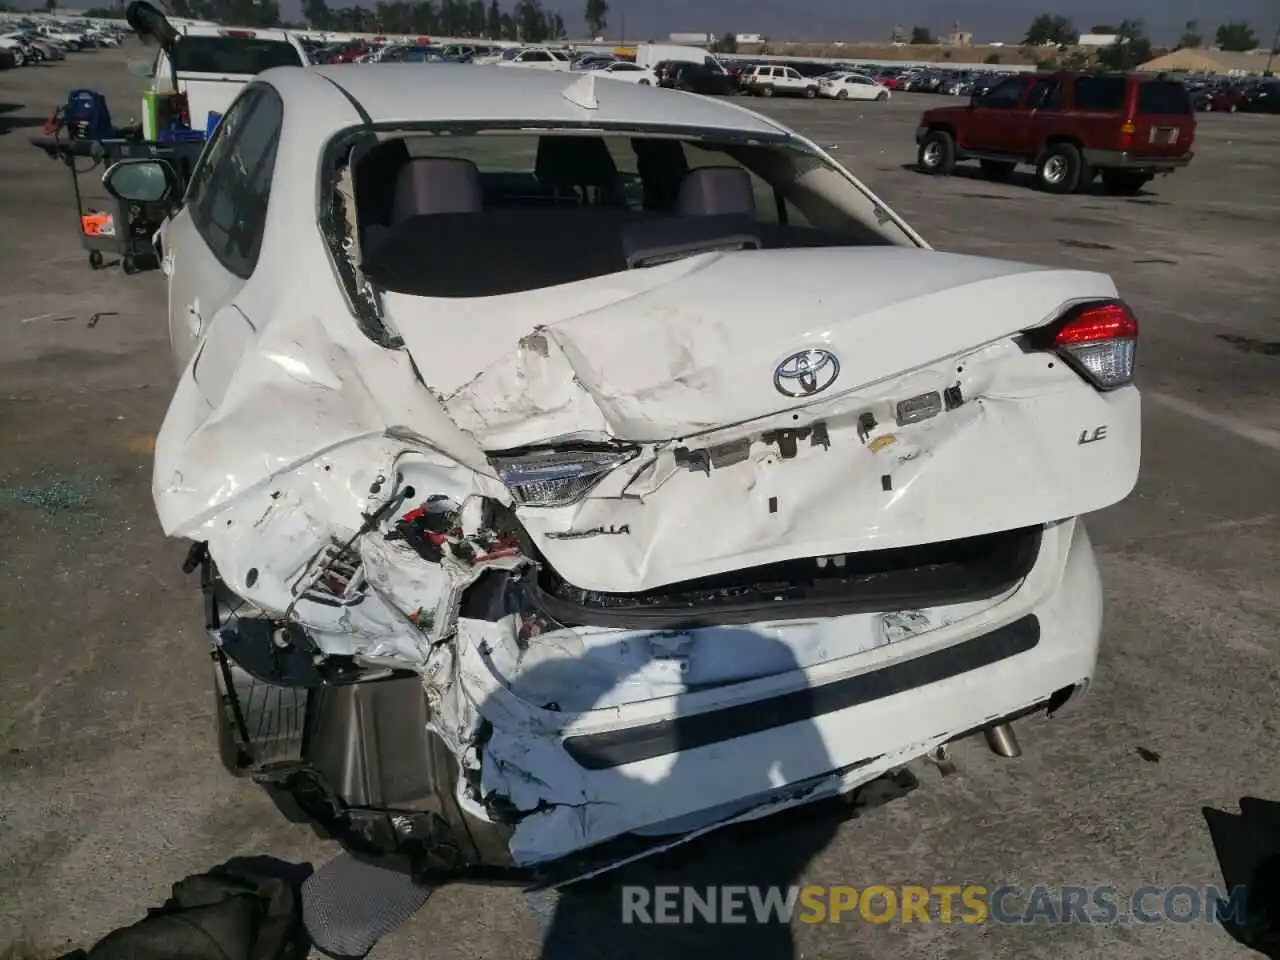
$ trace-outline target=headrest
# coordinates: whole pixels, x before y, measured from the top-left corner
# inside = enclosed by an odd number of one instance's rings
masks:
[[[697,216],[736,214],[755,215],[755,199],[750,175],[744,168],[727,166],[709,166],[691,169],[681,182],[677,203],[677,213],[686,216]]]
[[[482,211],[483,205],[483,192],[477,167],[471,161],[460,158],[418,157],[412,159],[398,174],[392,210],[392,223],[417,215],[449,213],[473,213]]]

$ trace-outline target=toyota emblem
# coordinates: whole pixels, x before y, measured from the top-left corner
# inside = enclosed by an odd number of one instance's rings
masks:
[[[791,354],[774,368],[774,387],[783,395],[792,398],[813,396],[827,389],[838,378],[841,364],[835,354],[825,349],[811,348]]]

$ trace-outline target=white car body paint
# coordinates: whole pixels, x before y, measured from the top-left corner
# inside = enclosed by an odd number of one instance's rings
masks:
[[[479,820],[490,818],[483,796],[499,795],[523,815],[510,837],[514,863],[541,864],[626,833],[682,836],[851,789],[961,733],[1029,707],[1094,675],[1101,622],[1101,586],[1081,515],[1122,500],[1137,481],[1141,416],[1135,387],[1099,392],[1050,354],[1023,351],[1012,338],[1078,302],[1116,297],[1107,276],[935,252],[855,179],[849,183],[884,216],[871,223],[893,246],[724,252],[527,293],[451,301],[386,293],[382,307],[403,348],[376,345],[353,320],[316,220],[317,160],[332,136],[363,121],[334,79],[375,123],[427,121],[632,122],[774,135],[786,129],[739,106],[688,95],[598,83],[596,108],[577,107],[562,92],[582,78],[511,74],[438,64],[272,70],[262,77],[286,102],[276,168],[299,174],[275,177],[258,267],[248,281],[234,284],[198,255],[190,288],[170,304],[174,313],[193,297],[206,312],[157,440],[152,492],[165,534],[205,542],[227,587],[265,615],[301,624],[322,652],[421,673],[433,729],[479,781],[458,777],[457,802]],[[571,507],[513,507],[528,536],[567,581],[584,590],[632,592],[790,558],[837,556],[1042,525],[1037,556],[1022,580],[999,595],[910,611],[875,611],[676,630],[573,626],[521,637],[518,614],[488,621],[459,615],[461,597],[486,571],[528,572],[529,559],[518,552],[428,563],[367,519],[414,488],[403,509],[436,494],[459,505],[462,545],[478,543],[482,502],[515,506],[485,452],[570,439],[634,441],[642,452]],[[596,769],[575,761],[565,740],[628,730],[834,684],[1007,629],[1035,615],[1040,639],[1032,648],[945,679],[739,737]],[[804,400],[780,396],[771,379],[789,354],[816,346],[836,354],[841,367],[831,389]],[[334,544],[351,544],[366,588],[360,604],[314,600],[317,557]],[[892,412],[899,401],[959,383],[966,403],[926,421],[898,428]],[[706,474],[675,468],[674,449],[746,443],[746,458]],[[763,433],[826,423],[831,443],[780,459]],[[179,272],[199,236],[174,239]],[[878,426],[859,436],[860,416],[872,410]],[[628,535],[555,536],[626,527]],[[1080,441],[1106,424],[1106,444]],[[481,748],[482,720],[494,731]]]
[[[887,101],[891,96],[891,91],[871,78],[856,72],[819,78],[818,95],[825,98],[859,100],[878,100],[883,96]]]

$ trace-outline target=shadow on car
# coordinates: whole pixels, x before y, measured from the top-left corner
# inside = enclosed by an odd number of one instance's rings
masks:
[[[1002,184],[1038,192],[1035,175],[1029,170],[1016,169],[1005,175],[989,175],[977,166],[956,166],[949,178],[989,184]],[[1144,187],[1135,193],[1120,195],[1106,192],[1100,180],[1095,179],[1087,189],[1078,191],[1075,195],[1093,197],[1151,205],[1164,205],[1168,202],[1154,199],[1158,195]],[[1015,198],[1008,194],[964,194],[974,199],[995,200],[1010,200]],[[901,169],[924,176],[935,176],[921,170],[916,161],[900,164]]]

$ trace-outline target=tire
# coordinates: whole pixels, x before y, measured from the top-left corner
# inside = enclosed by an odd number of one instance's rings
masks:
[[[102,252],[95,250],[88,253],[88,261],[91,268],[96,271],[102,269],[104,264],[104,260]]]
[[[841,100],[848,100],[848,91],[841,89],[836,95],[836,99]]]
[[[650,82],[646,79],[642,79],[637,82],[639,86],[651,86]]]
[[[1228,112],[1233,114],[1238,112],[1238,104],[1232,103],[1228,108]]]
[[[138,273],[140,269],[134,257],[130,255],[127,255],[122,258],[122,266],[123,272],[127,275],[132,275]]]
[[[1012,173],[1016,167],[1016,163],[1007,161],[980,160],[980,168],[984,176],[991,180],[1001,181],[1007,179]]]
[[[1154,178],[1150,175],[1120,170],[1102,171],[1102,179],[1105,192],[1112,195],[1132,195],[1137,193]]]
[[[759,95],[763,97],[772,97],[774,94],[774,88],[771,86],[763,86],[758,89]]]
[[[942,130],[929,131],[920,144],[918,152],[918,168],[922,172],[938,176],[948,176],[953,172],[956,160],[955,142],[950,134]]]
[[[812,99],[816,97],[817,91],[815,87],[806,87],[804,94],[805,98]]]
[[[1053,143],[1045,149],[1037,166],[1036,179],[1038,186],[1046,192],[1058,194],[1069,194],[1075,192],[1080,183],[1084,165],[1080,150],[1071,143]]]
[[[888,91],[882,91],[877,95],[876,100],[878,102],[883,102],[888,100],[890,95]]]
[[[26,59],[24,53],[19,49],[15,49],[11,52],[14,59],[14,67],[17,68],[23,67],[26,63]]]

